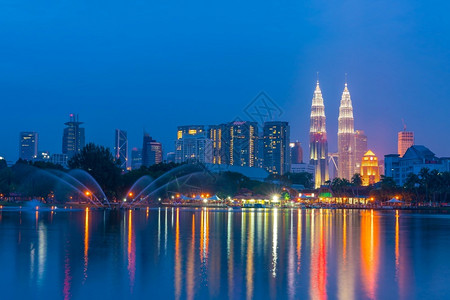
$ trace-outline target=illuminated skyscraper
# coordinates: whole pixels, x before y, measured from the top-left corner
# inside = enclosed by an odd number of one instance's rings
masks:
[[[222,125],[213,125],[209,126],[207,135],[210,140],[211,140],[212,144],[212,163],[215,164],[222,164],[226,163],[226,159],[225,155],[226,155],[225,151],[226,145],[223,145],[223,140],[224,132],[226,128],[224,124],[220,124]]]
[[[144,133],[143,141],[142,156],[142,166],[148,167],[152,165],[158,164],[162,162],[162,144],[152,139],[152,138],[148,133]]]
[[[338,173],[340,178],[344,178],[350,181],[355,171],[355,141],[354,122],[352,104],[349,91],[347,87],[347,83],[345,83],[345,87],[341,99],[339,111],[338,126]]]
[[[401,158],[411,146],[414,145],[414,132],[410,131],[406,131],[406,126],[405,126],[403,131],[399,132],[398,133],[398,154],[399,154]]]
[[[378,159],[374,153],[370,150],[365,153],[365,154],[362,159],[360,172],[362,181],[362,185],[366,186],[374,184],[380,181],[380,175],[379,170]]]
[[[315,188],[318,188],[326,182],[329,178],[328,171],[328,147],[326,129],[326,120],[324,108],[324,104],[322,95],[319,84],[318,80],[312,101],[310,120],[310,164],[315,166]]]
[[[256,122],[240,121],[237,121],[225,124],[225,128],[223,132],[222,145],[225,155],[226,164],[238,166],[253,167],[257,167],[257,155],[258,127]]]
[[[211,140],[207,137],[207,133],[205,130],[205,126],[201,125],[188,125],[186,126],[178,126],[177,135],[177,139],[175,143],[175,162],[178,163],[189,162],[194,163],[198,162],[203,163],[211,163],[213,159],[213,153],[212,144]]]
[[[38,133],[36,132],[22,132],[21,131],[20,136],[19,158],[24,160],[31,161],[36,159],[38,154]]]
[[[367,137],[364,132],[363,130],[356,130],[355,133],[355,169],[353,173],[360,173],[361,169],[361,162],[364,155],[367,151],[368,150]]]
[[[288,122],[276,121],[264,122],[263,133],[264,148],[263,151],[263,159],[264,167],[269,173],[282,175],[290,171],[290,150],[289,146],[290,134],[290,128]]]
[[[127,132],[116,128],[115,133],[115,145],[114,143],[115,159],[119,161],[120,161],[120,166],[122,170],[126,170],[128,165],[128,143]]]
[[[85,129],[79,126],[84,123],[80,122],[79,121],[78,115],[70,114],[69,122],[66,122],[65,125],[67,126],[64,130],[63,134],[62,153],[68,155],[69,159],[74,155],[81,151],[81,150],[85,145]]]

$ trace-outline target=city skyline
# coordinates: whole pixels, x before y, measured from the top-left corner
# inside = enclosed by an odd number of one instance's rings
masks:
[[[124,7],[120,1],[91,3],[73,2],[59,7],[48,3],[37,6],[35,11],[22,8],[27,5],[20,0],[14,5],[6,4],[0,13],[5,26],[0,29],[3,37],[0,59],[0,99],[7,114],[0,121],[1,155],[13,161],[17,156],[16,140],[18,132],[35,131],[40,133],[40,142],[51,152],[59,152],[59,141],[55,140],[68,113],[75,112],[81,116],[87,129],[86,142],[92,141],[112,147],[114,141],[110,133],[115,127],[129,131],[130,145],[140,146],[142,128],[163,144],[171,145],[174,131],[179,124],[221,124],[245,116],[245,109],[261,91],[265,91],[283,111],[281,119],[290,122],[292,138],[307,145],[311,86],[315,81],[315,74],[319,70],[322,90],[326,103],[330,151],[337,151],[337,120],[339,103],[345,72],[352,89],[352,98],[357,103],[355,127],[364,129],[369,139],[369,147],[376,153],[396,153],[396,133],[402,129],[402,117],[415,134],[417,143],[427,145],[440,156],[450,153],[450,140],[433,133],[436,128],[450,128],[450,121],[445,114],[450,108],[447,66],[450,62],[448,53],[450,30],[445,13],[450,4],[441,1],[439,11],[418,2],[375,2],[369,6],[357,1],[330,3],[290,3],[289,9],[266,3],[227,4],[219,9],[215,6],[206,14],[205,7],[199,4],[181,4],[176,7],[162,7],[155,3],[127,4],[127,11],[140,11],[139,17],[123,13]],[[72,11],[84,11],[89,15],[81,19]],[[105,14],[97,16],[104,6],[109,8]],[[256,5],[261,14],[252,13]]]

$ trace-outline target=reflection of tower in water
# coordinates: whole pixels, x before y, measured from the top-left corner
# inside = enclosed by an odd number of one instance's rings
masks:
[[[324,221],[324,214],[322,209],[320,209],[318,214],[315,214],[316,210],[312,210],[311,214],[313,214],[311,218],[311,252],[310,275],[310,297],[313,299],[327,299],[327,294],[326,288],[327,282],[327,260],[326,237],[326,228],[328,224],[328,215],[325,216],[325,224]]]

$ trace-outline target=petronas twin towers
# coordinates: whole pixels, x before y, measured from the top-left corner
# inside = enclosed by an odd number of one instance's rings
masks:
[[[310,164],[315,165],[315,188],[318,188],[329,180],[328,167],[328,146],[326,128],[326,120],[322,93],[319,84],[318,80],[312,101],[310,120]],[[350,94],[346,82],[341,99],[339,111],[338,126],[338,176],[350,180],[354,173],[356,164],[355,157],[355,137],[353,111]]]

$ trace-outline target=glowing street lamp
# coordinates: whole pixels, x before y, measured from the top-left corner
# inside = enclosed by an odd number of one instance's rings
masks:
[[[131,192],[130,191],[128,195],[130,196],[128,197],[133,197],[133,193]]]

